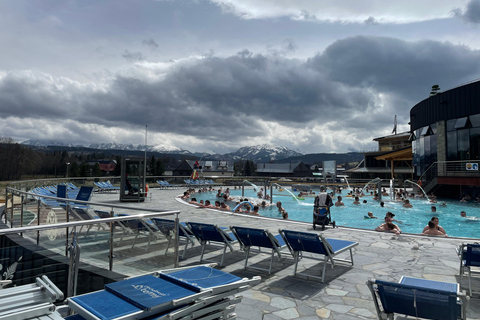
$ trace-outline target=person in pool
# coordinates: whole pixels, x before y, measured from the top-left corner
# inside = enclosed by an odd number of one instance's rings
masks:
[[[447,237],[447,235],[439,230],[438,231],[437,227],[433,221],[429,221],[428,225],[426,228],[422,233],[422,235],[429,235],[442,236]]]
[[[231,210],[230,206],[226,205],[225,202],[221,202],[220,204],[221,210],[226,211],[231,211]]]
[[[360,204],[359,199],[359,197],[357,196],[355,196],[355,200],[354,200],[353,204],[358,205]]]
[[[404,201],[404,205],[403,203],[402,207],[407,208],[412,208],[413,206],[408,199],[405,199]]]
[[[254,215],[259,216],[260,214],[258,213],[259,209],[259,208],[256,204],[253,209],[254,210],[249,213],[252,215]]]
[[[376,228],[375,227],[375,231],[384,232],[391,232],[396,234],[400,234],[401,232],[400,228],[397,225],[393,224],[392,219],[388,216],[387,215],[384,219],[385,222]]]
[[[288,212],[286,212],[286,211],[282,206],[282,204],[279,200],[276,204],[278,211],[281,215],[282,215],[283,219],[288,219]]]
[[[389,212],[386,213],[386,216],[390,218],[391,218],[392,222],[402,223],[402,221],[394,219],[395,215],[394,213],[393,215],[393,213],[389,211]]]
[[[367,215],[366,217],[365,215],[365,219],[378,219],[377,217],[373,216],[373,213],[372,212],[368,212]]]
[[[426,225],[422,232],[423,233],[424,233],[430,229],[430,222],[434,224],[435,229],[442,233],[444,236],[446,233],[446,232],[443,227],[439,226],[439,218],[434,216],[435,217],[432,217],[427,226]]]
[[[337,197],[337,202],[335,202],[335,206],[344,206],[344,203],[342,201],[342,197],[340,196]]]

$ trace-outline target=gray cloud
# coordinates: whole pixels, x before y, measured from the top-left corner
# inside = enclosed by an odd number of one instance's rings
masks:
[[[467,22],[476,24],[480,23],[480,0],[470,0],[466,6],[464,10],[460,9],[460,8],[453,10],[454,15],[460,17],[466,21]]]
[[[362,88],[371,88],[378,92],[394,94],[404,98],[412,104],[427,97],[432,84],[440,83],[442,88],[446,89],[477,78],[480,71],[480,66],[478,62],[480,58],[480,51],[472,50],[465,46],[433,41],[408,42],[391,38],[358,36],[337,41],[328,47],[324,52],[309,60],[312,67],[331,79],[353,87]]]
[[[344,151],[350,147],[361,148],[357,140],[385,134],[385,130],[390,131],[394,113],[399,116],[399,123],[407,123],[409,111],[414,104],[427,97],[432,84],[437,83],[444,89],[478,77],[480,70],[479,64],[480,52],[462,46],[432,41],[407,42],[391,38],[373,37],[352,37],[335,42],[323,52],[306,60],[290,59],[282,56],[255,54],[247,50],[225,57],[209,56],[174,64],[162,77],[145,79],[119,74],[101,85],[75,82],[64,78],[55,79],[44,74],[28,72],[10,73],[0,79],[0,116],[27,119],[34,117],[52,121],[66,119],[84,124],[96,124],[111,128],[136,129],[148,124],[149,131],[195,137],[212,146],[238,143],[269,134],[265,123],[275,123],[289,130],[307,130],[303,137],[313,144],[318,135],[307,131],[316,125],[324,134],[347,130],[350,138],[337,143]],[[70,124],[70,130],[80,132],[86,128]],[[295,141],[295,136],[280,139]]]
[[[145,59],[142,53],[140,52],[130,52],[127,50],[126,49],[122,55],[123,59],[124,58],[129,62],[135,62],[145,60]]]
[[[143,39],[142,44],[148,47],[153,50],[156,49],[160,48],[159,47],[158,43],[153,39],[147,39],[149,40],[144,40]]]
[[[364,22],[365,24],[370,25],[377,25],[378,23],[378,21],[373,17],[371,16],[367,18]]]

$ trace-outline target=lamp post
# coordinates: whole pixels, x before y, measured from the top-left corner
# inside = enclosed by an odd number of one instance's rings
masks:
[[[68,162],[66,162],[66,178],[68,178],[69,172],[68,171],[68,167],[70,163]]]

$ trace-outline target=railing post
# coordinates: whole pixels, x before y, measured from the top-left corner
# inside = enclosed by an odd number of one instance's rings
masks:
[[[65,255],[68,256],[68,247],[69,233],[69,229],[70,228],[66,227],[66,240]],[[66,221],[68,224],[69,220],[70,204],[68,201],[66,204]]]
[[[40,226],[40,221],[41,205],[41,201],[39,198],[37,201],[37,225]],[[39,229],[38,231],[37,229],[37,235],[36,244],[39,245],[40,233]]]
[[[114,231],[115,225],[114,227],[114,222],[110,222],[110,238],[109,245],[110,243],[109,250],[109,256],[108,254],[109,262],[109,271],[112,271],[113,269],[113,251],[114,245],[113,247],[114,237]],[[110,212],[110,217],[114,217],[114,212],[113,207]]]
[[[12,190],[11,195],[11,204],[10,211],[11,209],[10,213],[11,217],[10,223],[12,229],[14,226],[13,219],[14,199],[14,195]]]
[[[20,221],[20,227],[23,227],[23,219],[24,203],[24,196],[22,193],[21,198],[21,204]],[[23,237],[23,233],[20,233],[20,236]]]
[[[178,214],[176,214],[175,221],[175,241],[174,260],[174,265],[176,269],[179,265],[179,225],[179,221]],[[187,244],[188,246],[188,243]]]

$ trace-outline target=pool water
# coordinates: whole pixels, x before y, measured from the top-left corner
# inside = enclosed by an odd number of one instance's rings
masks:
[[[336,225],[373,230],[382,223],[386,212],[391,210],[395,215],[395,219],[401,222],[393,222],[398,225],[403,232],[410,233],[421,233],[433,216],[439,217],[439,225],[445,229],[448,236],[474,238],[480,238],[480,203],[451,201],[445,200],[447,206],[441,206],[442,199],[433,204],[424,199],[409,199],[414,208],[402,208],[403,202],[399,201],[392,201],[388,198],[384,198],[385,208],[380,207],[380,202],[375,200],[370,196],[361,197],[360,202],[367,200],[367,204],[353,205],[354,199],[343,194],[338,194],[332,199],[336,202],[336,196],[342,195],[345,207],[331,207],[332,220],[336,220]],[[274,189],[272,206],[264,208],[260,207],[259,213],[263,216],[267,217],[282,218],[275,205],[277,201],[282,201],[282,206],[288,213],[289,219],[307,222],[312,222],[314,196],[307,196],[298,201],[285,191],[281,192],[277,189]],[[216,200],[222,201],[221,197],[216,199],[216,192],[203,192],[192,195],[198,200],[210,200],[213,205]],[[244,196],[254,204],[259,204],[262,200],[257,197],[256,192],[252,189],[245,189]],[[242,190],[230,190],[230,194],[238,201],[242,196]],[[364,219],[370,210],[377,219]],[[468,218],[460,217],[460,211],[466,211]],[[230,201],[226,203],[233,209],[236,202]],[[431,209],[432,204],[436,206],[437,212],[433,213]]]

